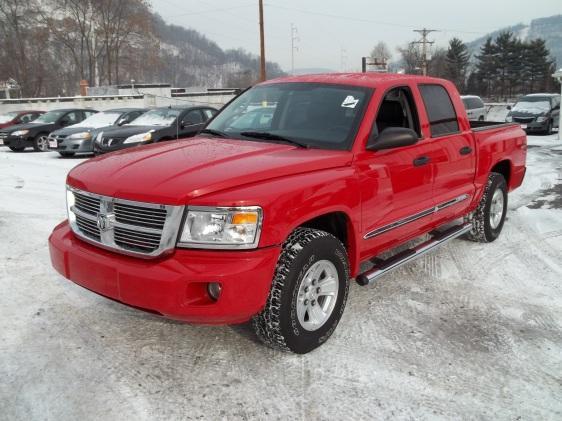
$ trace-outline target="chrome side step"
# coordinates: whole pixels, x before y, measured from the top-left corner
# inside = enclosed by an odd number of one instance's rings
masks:
[[[379,278],[391,271],[431,251],[444,244],[450,240],[458,237],[466,233],[471,230],[472,224],[464,224],[449,228],[441,232],[437,232],[428,240],[410,249],[405,250],[393,256],[386,260],[378,261],[372,268],[357,276],[356,280],[358,284],[364,286],[373,284]]]

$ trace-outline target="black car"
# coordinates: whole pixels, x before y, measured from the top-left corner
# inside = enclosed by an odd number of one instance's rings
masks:
[[[121,127],[105,130],[97,135],[94,144],[94,150],[96,154],[109,152],[146,144],[194,136],[204,127],[207,121],[219,111],[210,107],[176,107],[157,108],[147,112],[128,124]]]
[[[28,147],[32,147],[36,151],[48,151],[48,136],[52,131],[78,123],[98,112],[90,109],[58,109],[47,112],[31,122],[23,124],[16,125],[0,131],[4,135],[3,143],[15,152],[20,152]]]
[[[129,123],[147,111],[147,109],[133,108],[121,108],[102,111],[95,114],[77,124],[57,130],[51,133],[48,138],[49,144],[49,149],[59,152],[60,156],[67,157],[72,156],[78,153],[94,153],[93,141],[100,132],[117,126],[121,126]]]
[[[559,127],[559,119],[561,96],[558,94],[531,94],[523,97],[518,100],[513,107],[508,107],[509,112],[506,118],[506,122],[516,122],[521,124],[522,128],[529,132],[541,132],[546,134],[550,134],[553,128]]]

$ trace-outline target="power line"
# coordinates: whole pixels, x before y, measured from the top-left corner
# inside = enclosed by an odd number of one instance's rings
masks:
[[[422,73],[425,77],[427,74],[427,46],[434,44],[434,41],[429,41],[427,38],[428,35],[433,32],[438,32],[438,30],[428,29],[424,28],[419,30],[413,30],[422,36],[421,40],[413,42],[413,44],[421,44],[422,48],[421,63]]]

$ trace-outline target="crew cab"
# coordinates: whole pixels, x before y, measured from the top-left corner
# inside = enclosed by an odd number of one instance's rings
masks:
[[[216,114],[217,110],[211,107],[199,107],[187,106],[185,107],[164,107],[151,110],[123,126],[101,131],[96,137],[94,145],[94,152],[98,154],[164,141],[195,136],[204,126],[206,122]]]
[[[299,353],[309,352],[330,338],[343,313],[351,279],[368,286],[392,270],[462,235],[474,241],[492,242],[500,235],[506,216],[508,192],[520,186],[525,175],[526,135],[517,123],[470,122],[455,86],[446,80],[417,76],[361,73],[296,76],[271,80],[252,87],[225,106],[199,135],[189,141],[168,142],[95,158],[75,167],[66,178],[68,219],[55,228],[49,239],[52,264],[59,273],[87,289],[122,303],[178,320],[207,324],[235,324],[251,320],[258,336],[270,346]]]
[[[42,114],[44,113],[44,111],[30,110],[26,110],[24,111],[13,111],[0,114],[0,129],[6,128],[18,124],[22,124],[30,122],[34,120]]]
[[[77,153],[94,153],[93,141],[100,132],[129,123],[147,111],[146,109],[136,108],[121,108],[119,109],[109,109],[92,115],[79,123],[52,132],[48,137],[49,149],[56,151],[63,157],[69,157],[73,156]]]
[[[36,151],[43,152],[48,151],[48,136],[52,131],[78,123],[97,112],[97,111],[89,109],[58,109],[49,111],[32,121],[24,124],[20,124],[1,130],[0,135],[3,139],[4,144],[8,146],[13,152],[22,152],[26,147],[31,147]]]

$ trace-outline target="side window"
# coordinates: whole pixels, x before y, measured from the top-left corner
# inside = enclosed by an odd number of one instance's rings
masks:
[[[481,98],[475,98],[476,106],[476,108],[485,108],[485,104],[483,102]]]
[[[203,123],[203,118],[201,112],[198,110],[192,110],[185,115],[182,121],[185,126],[195,125]]]
[[[418,115],[411,91],[408,87],[398,87],[392,89],[385,95],[379,108],[373,131],[375,135],[379,134],[385,129],[389,127],[399,127],[412,129],[420,136],[421,133],[420,128]]]
[[[84,111],[85,118],[88,118],[93,115],[97,113],[93,111]]]
[[[84,119],[83,114],[82,112],[74,111],[76,112],[71,112],[66,114],[63,118],[63,120],[67,121],[69,125],[75,124],[83,120]]]
[[[419,88],[426,110],[429,119],[431,134],[432,137],[440,136],[459,132],[458,120],[451,100],[445,88],[440,85],[420,85]]]
[[[27,123],[32,121],[35,117],[33,113],[27,113],[29,114],[25,114],[21,116],[20,115],[20,119],[21,123]]]
[[[216,111],[209,109],[205,109],[203,110],[202,110],[206,121],[212,118],[216,113]]]

